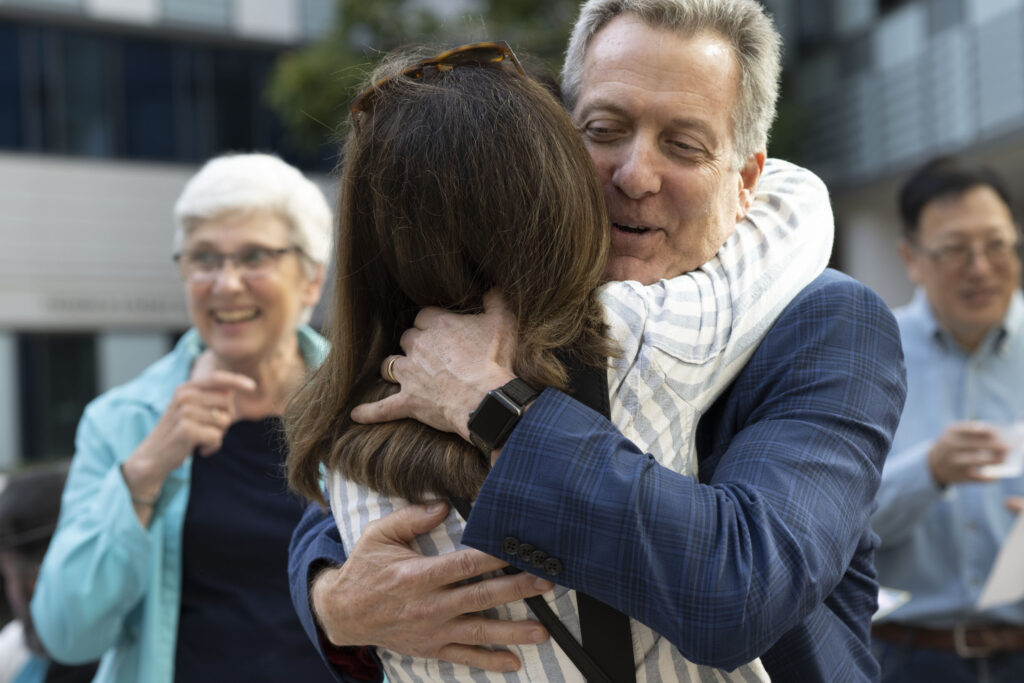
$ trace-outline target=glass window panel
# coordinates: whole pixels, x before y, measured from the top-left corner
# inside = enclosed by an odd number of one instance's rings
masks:
[[[63,54],[64,108],[63,125],[65,136],[65,148],[68,153],[92,156],[111,156],[114,151],[113,125],[113,90],[111,86],[112,56],[109,42],[97,36],[86,35],[69,31],[64,37]]]
[[[19,32],[16,26],[0,21],[0,147],[15,149],[21,148],[24,142],[21,124],[21,96],[22,92],[20,75],[22,66],[19,54]]]
[[[182,46],[175,49],[175,122],[177,133],[177,156],[181,161],[202,162],[213,154],[213,99],[214,83],[209,49],[190,46]]]
[[[73,454],[75,430],[85,406],[96,394],[95,338],[90,334],[38,334],[26,333],[18,335],[19,383],[22,429],[21,451],[25,459],[32,461],[66,458]]]
[[[155,159],[175,159],[174,64],[172,48],[168,44],[130,40],[124,43],[122,53],[123,89],[125,108],[125,150],[128,158]]]
[[[215,133],[215,147],[218,152],[251,148],[254,141],[253,131],[254,127],[255,102],[249,61],[251,55],[221,50],[213,52],[214,100],[214,118],[212,122]]]
[[[22,26],[19,30],[20,75],[22,86],[22,116],[23,148],[27,150],[48,150],[53,140],[54,125],[52,120],[57,107],[52,105],[56,92],[55,82],[46,75],[47,62],[45,45],[52,42],[51,33],[34,26]]]

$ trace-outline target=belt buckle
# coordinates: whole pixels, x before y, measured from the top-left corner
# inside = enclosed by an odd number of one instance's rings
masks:
[[[987,657],[991,655],[993,651],[991,648],[981,647],[972,647],[968,645],[966,634],[967,629],[964,623],[956,623],[953,629],[953,634],[954,648],[957,655],[963,658],[978,658]]]

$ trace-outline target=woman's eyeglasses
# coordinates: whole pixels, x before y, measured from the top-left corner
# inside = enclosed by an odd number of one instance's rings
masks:
[[[173,255],[173,259],[178,264],[184,278],[196,282],[206,282],[215,280],[223,269],[226,262],[230,262],[246,279],[258,279],[269,275],[283,256],[291,252],[300,253],[298,246],[275,248],[259,246],[250,246],[233,253],[223,253],[209,249],[197,249],[180,252]]]
[[[503,41],[467,44],[441,53],[433,57],[425,59],[401,71],[398,75],[385,77],[375,82],[352,101],[351,110],[353,120],[358,120],[360,114],[372,108],[374,98],[380,87],[397,77],[404,77],[421,81],[427,71],[445,72],[461,66],[484,66],[492,64],[506,64],[511,66],[521,75],[525,76],[525,72],[509,45]]]

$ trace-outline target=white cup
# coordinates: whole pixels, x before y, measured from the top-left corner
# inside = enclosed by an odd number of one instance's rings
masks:
[[[1010,478],[1024,475],[1024,422],[1019,421],[1007,426],[999,427],[1000,438],[1008,445],[1008,451],[1002,463],[986,465],[979,468],[979,472],[984,476],[996,478]]]

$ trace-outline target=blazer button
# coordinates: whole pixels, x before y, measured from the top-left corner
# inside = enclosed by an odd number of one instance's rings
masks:
[[[535,550],[531,555],[529,560],[532,566],[537,569],[544,569],[546,561],[548,558],[548,554],[541,550]]]
[[[529,562],[532,555],[535,549],[533,545],[528,543],[524,543],[519,546],[518,551],[518,556],[521,561],[525,562]]]
[[[503,550],[506,554],[513,555],[518,555],[520,543],[518,538],[509,536],[503,540]]]
[[[562,572],[563,568],[562,562],[558,558],[550,557],[544,562],[543,569],[549,576],[556,576]]]

